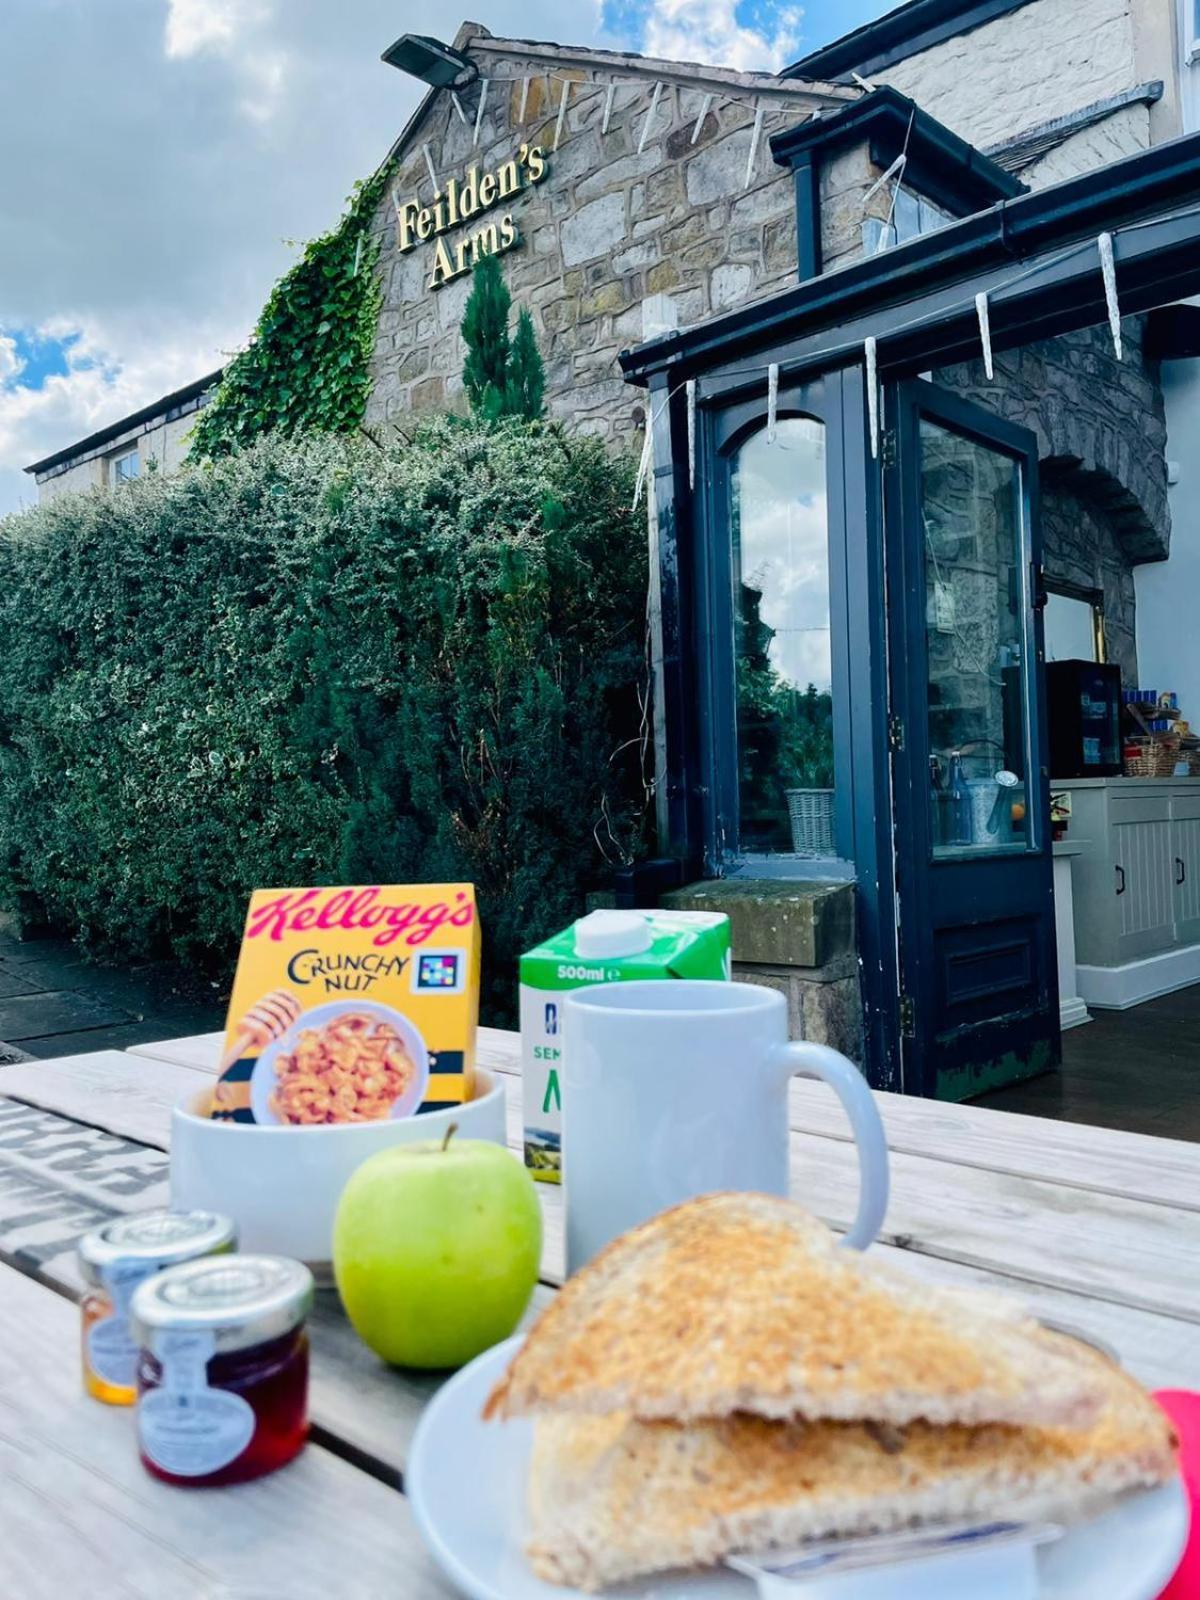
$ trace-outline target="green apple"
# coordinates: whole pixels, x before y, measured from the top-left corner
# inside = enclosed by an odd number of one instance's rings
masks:
[[[334,1227],[333,1260],[336,1283],[351,1323],[365,1343],[390,1364],[427,1369],[457,1368],[513,1333],[530,1300],[540,1266],[543,1221],[535,1185],[522,1164],[500,1145],[485,1141],[452,1139],[453,1128],[444,1141],[405,1144],[372,1156],[354,1172],[339,1201]]]

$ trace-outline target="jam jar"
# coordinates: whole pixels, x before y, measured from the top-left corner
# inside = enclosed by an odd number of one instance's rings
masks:
[[[130,1325],[139,1344],[137,1427],[143,1464],[153,1476],[174,1484],[197,1486],[223,1485],[255,1478],[282,1466],[297,1454],[306,1440],[309,1351],[305,1321],[314,1297],[312,1273],[300,1263],[275,1256],[235,1255],[192,1262],[163,1272],[137,1286],[130,1309]]]
[[[81,1271],[88,1285],[82,1303],[82,1360],[84,1387],[94,1397],[109,1404],[132,1405],[137,1397],[137,1347],[128,1328],[128,1308],[136,1286],[149,1276],[174,1265],[231,1251],[236,1247],[236,1227],[231,1219],[213,1212],[156,1210],[119,1218],[84,1236],[77,1245]]]

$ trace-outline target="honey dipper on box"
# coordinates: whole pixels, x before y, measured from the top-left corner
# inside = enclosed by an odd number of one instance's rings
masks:
[[[221,1075],[250,1049],[260,1051],[267,1045],[283,1035],[301,1016],[301,1006],[295,996],[287,990],[279,989],[267,995],[248,1011],[240,1024],[234,1042],[222,1059],[219,1069]]]

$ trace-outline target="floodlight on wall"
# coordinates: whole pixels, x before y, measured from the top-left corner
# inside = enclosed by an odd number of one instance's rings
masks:
[[[429,36],[405,34],[381,55],[384,62],[436,88],[463,89],[478,76],[478,67],[465,56],[451,47]]]

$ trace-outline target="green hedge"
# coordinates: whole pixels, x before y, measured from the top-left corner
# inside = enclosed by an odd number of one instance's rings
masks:
[[[638,691],[644,677],[645,537],[631,504],[630,464],[552,430],[511,421],[492,428],[443,418],[389,454],[362,440],[317,435],[300,442],[275,439],[180,475],[62,499],[0,523],[0,898],[34,897],[55,924],[117,957],[171,954],[219,968],[232,960],[249,889],[269,884],[473,879],[481,892],[490,1015],[511,1015],[515,954],[580,912],[585,885],[604,864],[636,853],[645,812]]]

